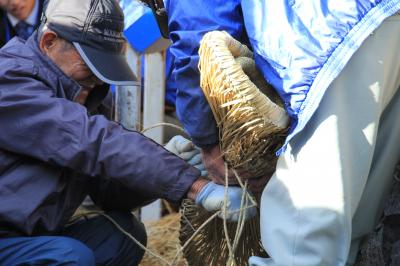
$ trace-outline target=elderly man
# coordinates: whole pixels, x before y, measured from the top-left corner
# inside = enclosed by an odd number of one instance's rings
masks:
[[[105,117],[94,113],[107,111],[108,88],[104,83],[133,85],[136,81],[125,60],[124,53],[126,42],[122,36],[123,24],[123,14],[116,2],[112,0],[93,1],[89,0],[51,0],[48,5],[38,33],[34,33],[26,42],[18,38],[11,39],[0,51],[0,178],[0,265],[24,264],[85,265],[101,264],[114,265],[137,265],[144,251],[101,216],[91,217],[67,223],[84,198],[88,195],[119,224],[145,245],[146,237],[143,225],[130,214],[131,209],[145,204],[157,198],[178,202],[184,197],[189,197],[210,211],[220,211],[224,198],[224,187],[200,178],[200,171],[165,149],[137,132],[128,131]],[[230,219],[236,219],[242,193],[242,189],[231,187],[228,192]],[[171,145],[176,153],[187,152],[191,144],[178,138]],[[254,209],[249,209],[249,214],[254,213]]]
[[[40,22],[41,15],[43,7],[43,0],[0,0],[0,48],[14,36],[18,36],[26,40],[33,32],[38,26]]]

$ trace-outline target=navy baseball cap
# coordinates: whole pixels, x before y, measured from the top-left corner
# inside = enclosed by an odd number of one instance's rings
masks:
[[[124,23],[124,15],[120,7],[116,1],[112,0],[48,0],[43,13],[42,24],[46,24],[48,28],[54,31],[62,38],[73,43],[75,47],[85,62],[94,74],[101,80],[109,84],[122,85],[138,85],[137,79],[133,73],[127,62],[126,55],[126,47],[127,43],[123,35]]]

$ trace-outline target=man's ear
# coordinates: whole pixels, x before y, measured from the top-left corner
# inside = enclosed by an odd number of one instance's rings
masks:
[[[39,45],[40,49],[44,54],[49,55],[54,48],[55,47],[58,36],[55,32],[50,30],[46,30],[42,35],[39,41]]]

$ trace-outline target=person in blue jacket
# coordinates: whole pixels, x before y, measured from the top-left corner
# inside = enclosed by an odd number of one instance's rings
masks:
[[[158,198],[164,198],[177,204],[186,196],[210,211],[221,211],[225,197],[225,188],[201,177],[200,171],[191,165],[199,165],[193,160],[200,157],[192,153],[193,144],[182,138],[174,138],[166,148],[147,138],[138,132],[127,130],[109,119],[110,111],[109,84],[139,86],[126,61],[125,53],[126,41],[123,37],[124,19],[122,11],[114,0],[50,0],[45,10],[45,15],[38,30],[25,41],[20,38],[12,38],[0,51],[0,265],[138,265],[145,251],[119,230],[105,217],[97,215],[71,220],[73,215],[86,196],[90,196],[94,203],[126,231],[145,246],[146,234],[143,224],[131,214],[132,209],[142,206]],[[237,187],[228,189],[227,220],[237,220],[243,190]],[[256,213],[253,206],[247,212],[247,218]],[[172,153],[185,157],[187,163]]]
[[[384,199],[389,191],[395,165],[399,158],[400,128],[400,96],[398,90],[400,83],[400,17],[397,13],[400,9],[400,0],[319,0],[275,1],[233,0],[229,1],[213,0],[165,0],[165,6],[168,16],[169,36],[173,43],[170,50],[174,57],[174,73],[177,86],[177,114],[194,143],[202,149],[203,161],[210,176],[216,182],[221,182],[224,176],[224,164],[218,144],[218,130],[210,108],[199,86],[198,55],[199,42],[205,33],[215,30],[223,30],[252,49],[257,67],[283,100],[285,108],[291,119],[290,131],[285,143],[277,152],[279,158],[276,171],[264,189],[261,201],[261,234],[262,242],[270,258],[251,257],[249,261],[250,265],[353,265],[361,240],[374,228],[381,214]],[[258,181],[258,187],[264,183],[265,178]]]
[[[15,36],[18,36],[26,40],[34,31],[39,25],[43,8],[44,0],[0,0],[0,47],[1,47]]]

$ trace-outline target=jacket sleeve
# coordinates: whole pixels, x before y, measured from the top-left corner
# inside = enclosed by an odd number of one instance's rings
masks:
[[[177,97],[176,102],[177,114],[185,129],[196,145],[202,147],[218,143],[218,130],[211,110],[199,85],[198,51],[200,40],[205,33],[215,30],[225,30],[238,40],[242,40],[245,35],[240,4],[239,0],[228,1],[224,0],[193,0],[189,1],[169,0],[166,4],[169,20],[169,25],[170,37],[173,43],[170,49],[175,58],[174,65],[174,75],[177,87]]]
[[[92,178],[89,187],[89,194],[95,205],[106,211],[111,210],[115,210],[128,211],[137,209],[146,205],[157,199],[158,198],[151,197],[146,193],[144,193],[138,189],[134,190],[130,189],[126,186],[114,179]]]
[[[163,198],[173,201],[179,201],[185,194],[195,179],[200,176],[200,172],[156,143],[139,133],[126,130],[116,123],[108,120],[102,115],[88,116],[86,108],[67,99],[54,97],[52,89],[30,77],[17,77],[11,73],[7,73],[0,76],[0,149],[35,158],[52,165],[69,168],[90,177],[114,179],[133,191],[139,191],[151,198]]]

